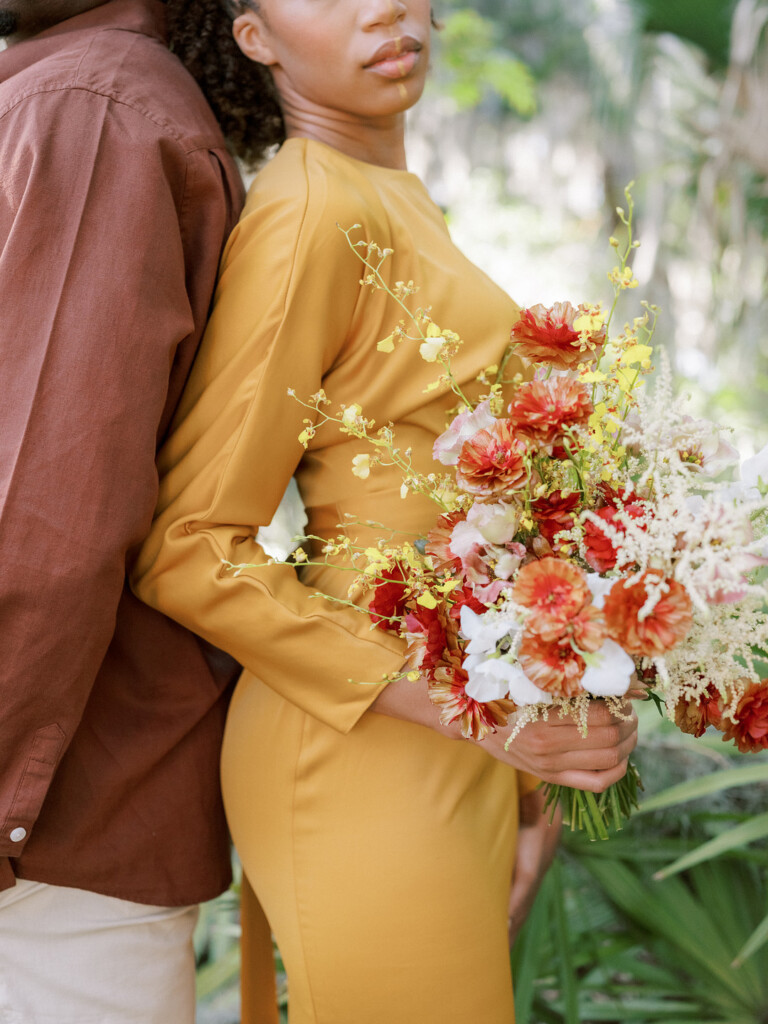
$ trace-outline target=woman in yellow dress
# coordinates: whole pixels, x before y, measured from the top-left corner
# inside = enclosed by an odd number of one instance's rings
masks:
[[[430,0],[263,0],[235,4],[229,13],[236,42],[279,103],[247,111],[256,142],[248,151],[248,124],[236,141],[250,154],[273,135],[283,145],[253,182],[241,221],[227,244],[210,324],[159,463],[161,482],[156,520],[136,566],[134,584],[139,596],[235,657],[245,667],[230,710],[221,762],[225,804],[238,853],[280,947],[288,975],[291,1024],[510,1024],[514,1017],[507,942],[508,903],[518,828],[518,792],[532,790],[531,776],[600,791],[621,776],[636,738],[636,722],[614,720],[597,706],[586,741],[568,721],[527,726],[505,752],[506,729],[478,745],[459,739],[457,727],[442,727],[421,683],[381,681],[403,668],[403,641],[371,628],[365,616],[316,595],[346,596],[347,577],[339,570],[269,564],[256,535],[270,521],[292,476],[296,477],[313,535],[333,537],[339,523],[372,520],[422,535],[435,519],[434,506],[416,496],[401,499],[399,472],[379,467],[364,481],[350,471],[361,444],[329,427],[317,431],[305,452],[297,440],[306,411],[287,392],[306,398],[323,388],[334,407],[358,403],[377,423],[393,422],[399,446],[411,448],[417,469],[430,470],[433,439],[443,430],[453,397],[444,390],[425,392],[435,372],[407,342],[388,355],[376,349],[401,316],[391,297],[361,285],[361,265],[340,228],[394,251],[383,267],[389,282],[414,280],[436,321],[466,338],[453,372],[470,389],[480,369],[499,360],[518,310],[514,303],[452,245],[441,213],[404,161],[404,113],[421,95],[430,51]],[[177,23],[191,25],[204,0],[182,4]],[[361,526],[349,526],[355,540],[370,540]],[[236,576],[224,562],[252,564]]]

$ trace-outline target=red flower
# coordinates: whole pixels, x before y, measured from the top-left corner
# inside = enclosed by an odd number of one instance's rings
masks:
[[[569,620],[573,619],[591,597],[584,573],[576,566],[563,560],[551,557],[527,563],[520,569],[511,595],[514,602],[537,613],[528,620],[534,623],[532,627],[540,633],[544,628],[549,634],[552,630],[561,631]]]
[[[555,537],[558,532],[568,530],[573,526],[574,517],[581,499],[578,491],[565,494],[560,490],[555,490],[548,495],[532,502],[531,511],[541,534],[554,549],[555,545]]]
[[[474,594],[472,587],[465,585],[460,589],[454,590],[451,595],[452,604],[449,613],[451,618],[459,622],[462,608],[466,605],[478,614],[482,614],[487,610],[487,606],[478,599]]]
[[[506,724],[509,716],[517,708],[513,702],[505,699],[486,703],[477,702],[466,694],[465,687],[469,677],[461,666],[461,657],[456,651],[450,655],[447,651],[445,659],[434,668],[428,683],[428,693],[431,700],[440,710],[440,722],[446,726],[458,721],[464,738],[471,738],[479,741]]]
[[[509,408],[510,419],[515,424],[518,434],[529,440],[544,445],[550,445],[568,429],[586,422],[594,409],[586,388],[580,382],[564,378],[553,378],[547,381],[531,381],[520,385]]]
[[[674,713],[675,723],[682,732],[698,737],[702,736],[708,726],[712,725],[719,729],[723,727],[721,723],[723,707],[721,695],[714,685],[710,684],[704,692],[696,700],[688,700],[682,699],[676,704]]]
[[[581,306],[575,309],[569,302],[556,304],[550,308],[539,305],[521,311],[520,318],[511,331],[511,342],[517,346],[517,353],[534,362],[545,362],[559,369],[571,369],[579,364],[592,362],[604,343],[606,335],[605,327],[590,336],[586,345],[582,342],[579,332],[574,329],[574,322],[586,309]]]
[[[692,624],[692,605],[685,588],[675,580],[664,579],[660,570],[649,570],[642,574],[629,577],[633,584],[626,586],[624,578],[614,584],[605,600],[604,609],[609,634],[629,655],[653,657],[663,654],[685,638]],[[650,612],[640,621],[639,614],[651,592],[657,589],[659,585],[663,586],[662,594]]]
[[[513,436],[512,425],[508,420],[497,420],[492,428],[480,431],[464,444],[459,455],[456,471],[457,483],[467,492],[485,497],[522,488],[526,482],[528,474],[524,458],[526,451],[525,445]]]
[[[449,647],[456,647],[458,643],[449,641],[448,631],[457,632],[456,625],[446,619],[444,611],[440,605],[432,610],[417,604],[405,616],[406,631],[404,635],[408,642],[408,650],[409,668],[417,669],[428,674],[442,658]]]
[[[541,689],[559,696],[571,697],[581,692],[580,682],[586,667],[584,660],[573,648],[569,636],[554,642],[546,642],[539,633],[526,632],[521,642],[518,655],[520,664],[527,677]]]
[[[584,519],[584,529],[585,559],[590,567],[599,573],[604,573],[614,568],[618,557],[617,549],[602,528],[590,519]],[[639,504],[633,503],[619,508],[607,505],[594,513],[596,517],[608,524],[618,533],[620,539],[626,531],[625,523],[619,517],[619,511],[634,519],[640,519],[648,516],[648,510]]]
[[[378,628],[395,633],[399,633],[399,622],[390,620],[402,618],[405,613],[405,606],[411,594],[406,585],[407,574],[400,564],[396,563],[393,567],[382,572],[380,577],[387,582],[377,583],[368,608],[371,620]]]
[[[768,749],[768,678],[756,683],[750,684],[740,701],[736,713],[736,723],[724,718],[720,727],[724,733],[723,740],[733,740],[741,753],[757,752]]]

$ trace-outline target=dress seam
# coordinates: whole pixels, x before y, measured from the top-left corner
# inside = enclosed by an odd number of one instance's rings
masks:
[[[302,900],[299,893],[299,882],[300,876],[297,863],[296,814],[296,804],[298,783],[307,725],[307,716],[303,714],[297,753],[292,782],[291,801],[291,824],[290,828],[292,859],[295,892],[296,914],[298,926],[299,939],[304,965],[304,971],[306,979],[306,985],[314,1018],[317,1023],[318,1018],[313,983],[310,974],[309,959],[307,952],[303,917]],[[290,989],[288,995],[290,1001]]]

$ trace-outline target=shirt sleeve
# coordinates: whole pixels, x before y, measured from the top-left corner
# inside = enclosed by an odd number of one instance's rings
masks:
[[[148,530],[157,491],[154,457],[158,425],[167,396],[169,373],[177,344],[193,331],[177,207],[183,200],[186,154],[137,111],[82,89],[45,92],[27,98],[0,118],[0,278],[0,360],[5,393],[0,412],[0,856],[19,856],[32,829],[54,772],[78,724],[109,643],[124,582],[126,554]]]
[[[158,516],[137,563],[133,584],[140,597],[224,650],[289,701],[340,732],[350,730],[379,693],[385,676],[400,671],[404,660],[404,641],[375,629],[365,615],[327,601],[301,582],[291,566],[269,564],[254,535],[270,522],[300,458],[322,459],[322,448],[304,454],[297,439],[308,412],[286,393],[290,386],[301,399],[319,391],[326,371],[342,356],[361,295],[359,263],[333,222],[344,218],[322,201],[316,210],[311,189],[289,201],[255,197],[248,205],[253,211],[239,223],[226,252],[214,309],[184,400],[179,421],[160,458],[162,478]],[[253,564],[238,575],[224,567],[226,562]]]

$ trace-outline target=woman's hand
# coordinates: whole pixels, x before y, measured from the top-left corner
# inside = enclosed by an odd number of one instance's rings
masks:
[[[569,718],[560,718],[557,712],[551,713],[548,721],[539,721],[526,724],[505,750],[505,743],[511,731],[509,727],[487,737],[480,744],[487,753],[510,766],[530,773],[545,781],[583,790],[601,793],[625,774],[629,756],[637,743],[637,717],[629,702],[625,706],[627,717],[624,721],[612,715],[602,701],[596,700],[590,704],[587,737],[582,736],[579,727]],[[439,720],[438,711],[429,698],[425,681],[410,682],[403,677],[389,684],[379,695],[369,710],[402,720],[423,725],[453,739],[461,739],[459,725],[443,726]]]
[[[637,716],[629,702],[624,705],[627,717],[623,719],[613,716],[601,700],[593,700],[589,707],[587,736],[583,735],[571,718],[561,718],[557,712],[551,713],[547,721],[542,720],[526,724],[509,744],[509,750],[504,749],[509,730],[501,730],[485,739],[482,744],[494,756],[520,770],[531,773],[544,781],[572,788],[601,793],[626,773],[629,757],[637,742]]]

